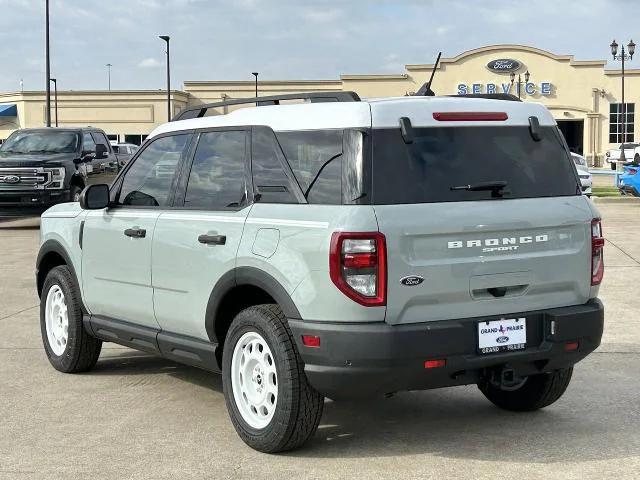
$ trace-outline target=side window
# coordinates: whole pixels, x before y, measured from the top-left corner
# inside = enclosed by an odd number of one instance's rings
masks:
[[[163,207],[167,206],[182,155],[187,147],[191,134],[180,134],[171,136],[162,137],[152,141],[137,158],[125,174],[117,203],[121,205],[138,206],[150,206]]]
[[[307,197],[308,203],[319,204],[342,204],[342,166],[343,134],[342,130],[318,130],[316,131],[276,132],[277,137],[289,164],[304,192],[309,192]]]
[[[184,206],[209,210],[221,210],[229,208],[237,208],[246,202],[245,166],[246,150],[246,131],[219,131],[201,134],[195,154],[187,185]]]
[[[83,135],[83,151],[86,152],[95,152],[96,150],[95,142],[94,142],[93,138],[89,132],[85,132]]]
[[[99,143],[103,144],[107,146],[107,149],[109,149],[110,144],[108,140],[104,134],[100,132],[92,132],[92,135],[95,141],[95,143]]]
[[[285,172],[280,159],[282,155],[280,148],[272,131],[264,127],[255,127],[252,133],[252,175],[256,195],[254,201],[266,203],[298,203],[294,194],[291,190],[291,183]]]

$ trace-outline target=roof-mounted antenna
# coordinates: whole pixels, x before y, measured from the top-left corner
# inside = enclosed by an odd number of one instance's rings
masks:
[[[436,70],[438,67],[442,53],[443,52],[439,52],[435,63],[433,67],[429,81],[422,86],[414,96],[435,96],[435,94],[431,88],[431,86]]]

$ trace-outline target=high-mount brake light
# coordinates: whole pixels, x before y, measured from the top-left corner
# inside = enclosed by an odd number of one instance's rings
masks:
[[[433,112],[433,118],[437,121],[506,121],[509,115],[505,112]]]
[[[602,229],[601,220],[598,218],[592,220],[591,225],[591,244],[592,248],[591,263],[591,286],[598,286],[602,281],[604,273],[604,266],[603,253],[605,241],[603,236]]]
[[[386,306],[387,271],[386,252],[386,243],[384,235],[379,232],[335,232],[332,236],[329,256],[330,276],[333,283],[348,297],[360,304],[366,306]]]

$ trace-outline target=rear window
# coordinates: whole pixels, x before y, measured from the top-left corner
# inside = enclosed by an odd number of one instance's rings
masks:
[[[501,191],[501,199],[529,198],[579,195],[580,191],[574,165],[562,144],[560,136],[555,127],[540,127],[541,141],[534,141],[527,126],[502,127],[448,127],[414,128],[414,141],[410,145],[404,142],[399,128],[374,130],[372,136],[372,150],[373,204],[404,204],[488,200],[492,199],[492,190],[469,191],[461,187],[487,183],[506,182],[506,186]]]
[[[342,204],[342,168],[343,130],[317,130],[312,131],[276,132],[277,138],[288,162],[303,192],[308,193],[307,199],[310,204]]]

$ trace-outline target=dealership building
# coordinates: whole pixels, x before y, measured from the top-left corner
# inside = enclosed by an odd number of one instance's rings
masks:
[[[602,164],[605,151],[621,144],[623,127],[621,69],[605,69],[606,60],[576,60],[572,55],[559,55],[533,47],[517,45],[492,45],[464,52],[454,57],[442,58],[435,74],[432,89],[439,95],[482,93],[509,93],[520,96],[522,100],[542,103],[550,109],[572,150],[584,155],[597,166]],[[167,121],[166,92],[158,90],[58,91],[56,108],[52,98],[52,122],[62,126],[92,126],[104,129],[111,139],[139,144],[158,125]],[[393,74],[345,74],[334,80],[293,80],[259,81],[259,95],[272,95],[310,91],[353,91],[364,97],[399,96],[415,93],[428,79],[433,69],[433,63],[405,65],[404,71]],[[45,120],[45,97],[43,92],[25,91],[0,94],[0,141],[6,139],[11,132],[19,128],[44,126]],[[183,90],[171,91],[171,110],[174,115],[185,107],[237,98],[254,97],[255,85],[253,81],[215,81],[185,81]],[[627,69],[625,73],[626,85],[626,141],[635,141],[635,103],[640,101],[640,69]]]

